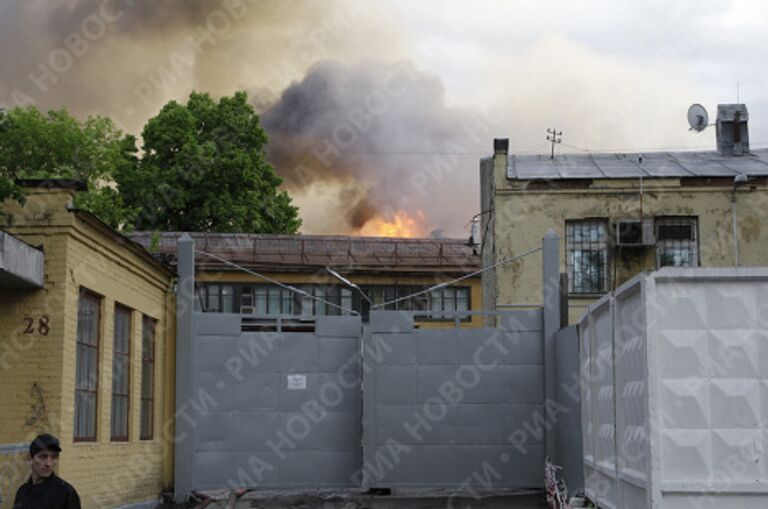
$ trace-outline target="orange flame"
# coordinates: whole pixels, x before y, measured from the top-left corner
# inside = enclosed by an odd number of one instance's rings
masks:
[[[367,222],[358,232],[359,235],[364,236],[399,237],[413,238],[426,236],[425,216],[422,210],[418,210],[412,215],[403,210],[399,210],[386,217],[377,217]]]

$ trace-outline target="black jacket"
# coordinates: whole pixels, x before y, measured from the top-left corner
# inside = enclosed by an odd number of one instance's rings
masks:
[[[62,479],[53,474],[38,484],[33,484],[31,479],[18,488],[12,509],[81,509],[79,496],[74,488],[68,483]]]

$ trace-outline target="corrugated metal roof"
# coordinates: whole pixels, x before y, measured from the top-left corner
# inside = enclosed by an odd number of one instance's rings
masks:
[[[752,176],[768,176],[768,149],[758,149],[745,156],[724,156],[714,151],[686,152],[656,152],[643,154],[635,153],[568,154],[556,155],[553,160],[547,155],[509,155],[507,173],[508,179],[519,180],[548,179],[612,179],[637,178],[722,177],[731,177],[741,174]]]
[[[315,271],[328,266],[349,271],[404,272],[446,272],[467,273],[480,268],[480,255],[462,239],[421,239],[341,236],[283,235],[211,233],[196,232],[190,234],[195,241],[195,248],[246,267],[274,270]],[[176,241],[182,232],[134,232],[128,237],[149,249],[155,244],[158,257],[175,266]],[[227,264],[199,255],[196,262],[201,266],[231,271]]]

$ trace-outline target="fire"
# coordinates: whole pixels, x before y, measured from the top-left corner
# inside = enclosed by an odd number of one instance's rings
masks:
[[[418,210],[412,215],[403,210],[399,210],[386,217],[377,217],[369,221],[359,230],[358,234],[362,236],[401,237],[413,238],[426,236],[425,216],[422,210]]]

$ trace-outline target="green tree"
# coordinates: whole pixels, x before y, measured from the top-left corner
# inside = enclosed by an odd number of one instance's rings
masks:
[[[10,197],[23,203],[23,191],[16,184],[16,179],[26,179],[58,178],[79,180],[88,184],[88,191],[79,193],[75,199],[75,206],[92,212],[114,227],[124,222],[126,212],[121,199],[114,187],[113,176],[116,172],[130,172],[136,165],[136,144],[133,136],[123,134],[108,117],[91,117],[81,122],[71,116],[63,109],[43,114],[34,107],[18,108],[0,114],[0,201]]]
[[[116,172],[115,176],[122,198],[135,215],[131,224],[137,229],[234,232],[295,233],[300,225],[297,208],[292,206],[290,197],[277,189],[282,181],[265,158],[264,147],[268,140],[245,93],[239,92],[215,102],[208,94],[192,92],[186,105],[172,101],[165,105],[157,116],[148,121],[142,132],[144,154],[137,167]]]

